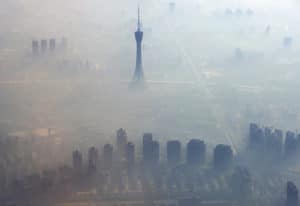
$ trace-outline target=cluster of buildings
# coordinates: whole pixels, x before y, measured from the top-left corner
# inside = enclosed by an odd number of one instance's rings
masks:
[[[98,149],[94,147],[91,147],[88,152],[87,165],[89,172],[95,171],[99,168],[110,169],[115,163],[122,162],[126,162],[127,167],[133,167],[138,164],[139,164],[145,167],[154,167],[160,164],[166,163],[169,167],[174,168],[183,164],[196,167],[205,165],[207,162],[207,148],[204,141],[197,139],[193,139],[188,142],[186,146],[186,156],[185,160],[182,159],[183,155],[183,150],[181,142],[178,140],[172,140],[167,142],[166,149],[167,159],[166,157],[166,162],[161,161],[160,154],[161,151],[159,142],[153,139],[153,135],[150,133],[144,133],[142,141],[142,156],[140,160],[137,159],[136,148],[135,144],[127,140],[127,135],[125,129],[118,129],[116,137],[116,145],[108,144],[104,145],[100,156]],[[230,146],[221,144],[215,147],[213,158],[213,165],[215,169],[224,169],[233,167],[234,154]],[[83,154],[77,150],[73,152],[73,168],[83,168]]]
[[[254,11],[250,8],[249,8],[244,11],[240,8],[233,9],[229,8],[226,8],[224,12],[225,16],[234,16],[232,15],[239,17],[244,15],[245,13],[248,16],[252,16],[254,15]]]
[[[259,204],[259,200],[255,200],[255,190],[257,186],[253,177],[248,169],[240,166],[234,167],[238,164],[230,146],[221,144],[217,145],[213,151],[213,160],[208,162],[207,147],[204,141],[197,139],[190,140],[184,149],[180,140],[171,140],[166,143],[166,160],[162,159],[160,155],[161,149],[160,143],[154,139],[152,133],[145,133],[142,138],[142,148],[141,155],[137,154],[136,145],[132,142],[128,141],[127,132],[123,129],[118,129],[116,136],[116,145],[106,144],[100,153],[96,147],[91,147],[88,152],[86,164],[84,162],[83,154],[77,150],[73,152],[73,172],[81,175],[79,179],[82,179],[82,173],[87,174],[89,178],[93,177],[95,182],[101,182],[101,186],[97,187],[98,191],[103,197],[120,198],[122,194],[152,194],[153,200],[167,197],[169,198],[188,197],[183,200],[195,200],[211,198],[217,201],[240,205],[241,202],[249,202],[246,204]],[[296,139],[296,135],[291,132],[286,132],[285,144],[283,144],[283,132],[277,129],[261,128],[255,124],[250,124],[250,140],[249,149],[257,151],[266,150],[265,144],[270,143],[267,151],[274,151],[272,155],[281,154],[278,150],[281,144],[283,157],[287,157],[293,154],[291,147],[298,145],[291,142]],[[285,196],[278,197],[268,196],[265,197],[259,192],[258,196],[268,200],[263,203],[291,206],[298,206],[298,190],[294,182],[288,181]],[[263,184],[259,191],[264,192]],[[272,189],[278,187],[273,185]]]
[[[300,134],[296,134],[295,132],[290,131],[286,131],[285,136],[283,131],[279,129],[275,129],[268,127],[261,127],[257,124],[251,122],[249,133],[249,149],[256,152],[263,152],[273,158],[277,160],[281,159],[290,160],[296,157],[300,150]]]
[[[93,182],[98,182],[97,190],[100,194],[108,196],[112,194],[150,193],[155,196],[179,193],[189,194],[191,191],[200,192],[204,195],[208,195],[212,192],[224,193],[228,196],[232,195],[230,191],[238,191],[238,189],[232,190],[231,186],[238,187],[242,184],[244,189],[241,196],[246,195],[251,189],[251,177],[249,173],[246,169],[234,169],[234,155],[230,146],[221,144],[217,145],[214,149],[213,154],[213,161],[209,160],[208,155],[207,147],[204,141],[197,139],[190,140],[184,149],[180,140],[171,140],[166,143],[166,159],[162,158],[161,151],[163,151],[159,142],[154,139],[152,133],[145,133],[142,138],[141,153],[136,149],[141,146],[129,141],[125,130],[121,128],[116,133],[116,144],[105,144],[100,151],[94,146],[88,149],[87,156],[78,150],[73,151],[72,158],[73,156],[72,165],[66,179],[77,183],[79,188],[89,179],[93,179]],[[218,179],[219,183],[213,183],[212,179]],[[220,177],[223,175],[227,177]]]
[[[125,129],[120,128],[116,133],[115,144],[104,144],[100,151],[96,146],[89,147],[86,156],[79,150],[74,150],[72,154],[72,164],[66,164],[53,169],[46,169],[40,173],[34,173],[12,182],[11,194],[21,200],[32,199],[37,195],[62,201],[81,202],[87,199],[93,199],[100,202],[96,197],[101,197],[101,201],[117,200],[121,202],[143,201],[172,200],[177,205],[191,201],[199,201],[199,205],[204,204],[203,200],[220,204],[225,203],[229,205],[238,205],[244,202],[259,205],[260,201],[255,199],[258,193],[259,198],[271,200],[268,202],[262,202],[266,205],[271,205],[277,201],[273,194],[269,196],[261,194],[266,190],[263,183],[258,187],[255,178],[248,168],[239,166],[238,159],[239,154],[234,154],[230,146],[221,144],[215,146],[212,153],[213,159],[209,158],[209,152],[206,143],[199,139],[191,139],[184,148],[179,140],[171,140],[166,143],[166,158],[162,158],[161,153],[163,149],[158,141],[154,139],[152,133],[145,133],[142,137],[142,144],[138,146],[129,140]],[[266,139],[265,133],[277,140],[280,132],[276,130],[263,129],[254,124],[250,124],[250,149],[256,150],[265,148],[259,148],[261,138]],[[298,190],[294,182],[288,182],[284,199],[286,206],[298,206]],[[271,189],[279,190],[277,184],[272,183]],[[286,139],[290,139],[293,135],[289,132]],[[284,184],[286,179],[278,185]],[[141,152],[138,151],[141,146]]]
[[[43,39],[39,41],[40,40],[33,40],[32,43],[32,54],[35,56],[44,55],[48,53],[54,53],[57,49],[57,42],[55,38],[52,38],[48,40],[47,39]],[[67,40],[64,36],[60,44],[60,49],[66,49],[67,47]]]

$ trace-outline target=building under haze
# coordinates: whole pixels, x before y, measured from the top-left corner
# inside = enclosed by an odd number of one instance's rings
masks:
[[[148,162],[149,162],[151,158],[152,148],[153,137],[152,133],[145,133],[143,136],[143,162],[147,163]]]
[[[292,47],[293,43],[293,38],[289,36],[285,36],[287,37],[284,37],[283,41],[283,45],[285,48],[289,48]]]
[[[271,135],[270,137],[268,136],[266,136],[266,140],[267,144],[266,147],[267,148],[269,149],[266,151],[270,152],[273,157],[278,160],[278,159],[282,157],[283,153],[283,134],[282,130],[276,129],[275,130]]]
[[[155,166],[156,165],[159,163],[160,155],[160,145],[158,141],[153,141],[152,144],[152,148],[153,152],[152,157],[152,162]]]
[[[174,140],[172,141],[168,141],[167,144],[167,160],[169,165],[175,165],[179,163],[180,163],[181,155],[181,145],[180,141]]]
[[[253,123],[250,124],[249,135],[249,146],[251,150],[253,150],[257,151],[262,149],[264,145],[264,133],[263,129],[258,126],[257,124]]]
[[[198,166],[204,163],[205,161],[206,146],[204,142],[205,141],[202,141],[197,139],[193,139],[189,141],[187,145],[187,162],[189,165],[193,165]]]
[[[112,168],[113,156],[113,145],[110,144],[106,144],[103,149],[103,160],[104,168],[106,169],[110,169]]]
[[[287,158],[294,157],[292,156],[296,155],[298,147],[297,149],[297,141],[295,133],[290,131],[288,131],[286,132],[285,145],[285,157]]]
[[[233,152],[230,146],[228,145],[226,145],[220,144],[216,146],[214,150],[214,168],[218,170],[222,170],[227,169],[231,167],[233,163]]]
[[[37,56],[38,54],[39,56],[39,42],[37,40],[33,40],[32,43],[32,51],[33,55]]]
[[[288,183],[287,181],[286,200],[286,206],[298,206],[298,201],[299,203],[298,196],[298,190],[295,184],[294,183],[289,181]]]
[[[153,137],[151,133],[145,133],[143,137],[143,162],[145,166],[154,165],[159,163],[159,154],[160,156],[159,147],[159,142],[155,141],[153,141]]]
[[[43,40],[45,39],[41,40],[41,53],[44,54],[46,53],[48,48],[48,44],[47,40]]]
[[[56,39],[53,38],[49,40],[49,48],[51,52],[54,52],[56,48]]]
[[[98,154],[98,150],[94,147],[92,147],[89,149],[88,156],[88,170],[89,174],[92,174],[96,172],[97,170],[98,158],[99,158]]]
[[[125,157],[126,153],[127,139],[127,134],[125,129],[121,128],[118,131],[117,129],[116,142],[117,148],[117,152],[120,157]]]
[[[81,172],[83,163],[82,164],[83,159],[82,158],[82,154],[77,150],[73,152],[73,168],[77,173]]]
[[[128,142],[126,146],[126,158],[128,166],[128,169],[134,168],[133,167],[135,163],[135,146],[132,142]]]

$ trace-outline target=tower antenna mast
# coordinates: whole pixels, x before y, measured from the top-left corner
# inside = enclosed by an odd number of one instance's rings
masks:
[[[138,22],[137,27],[138,31],[141,31],[141,15],[140,10],[140,6],[138,3]]]

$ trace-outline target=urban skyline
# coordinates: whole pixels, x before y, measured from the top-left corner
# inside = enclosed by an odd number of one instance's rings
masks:
[[[166,147],[161,147],[159,142],[155,140],[151,133],[144,133],[141,143],[142,149],[141,157],[134,142],[130,142],[126,130],[122,128],[116,131],[114,144],[105,144],[100,150],[94,146],[89,148],[86,156],[79,150],[73,150],[72,155],[72,161],[56,168],[46,169],[40,172],[31,174],[15,180],[9,185],[11,194],[19,199],[12,204],[25,203],[27,198],[31,198],[33,204],[39,204],[41,200],[46,204],[51,203],[55,205],[66,204],[89,200],[96,204],[102,202],[107,204],[111,201],[129,204],[134,201],[140,201],[140,204],[147,204],[148,201],[155,205],[160,205],[159,201],[163,201],[168,205],[175,205],[198,204],[210,205],[213,201],[218,205],[250,205],[255,204],[262,205],[269,204],[293,206],[298,205],[298,189],[294,182],[299,182],[299,178],[294,176],[291,171],[281,168],[281,164],[295,164],[295,157],[299,154],[300,150],[292,154],[288,153],[290,145],[291,132],[287,130],[285,140],[280,148],[285,148],[282,153],[280,149],[274,152],[273,148],[261,150],[265,142],[259,138],[270,138],[276,140],[277,136],[271,137],[272,131],[269,127],[265,127],[262,136],[260,130],[262,128],[252,122],[249,127],[249,145],[242,151],[234,153],[230,145],[217,144],[213,149],[212,158],[207,154],[211,153],[203,140],[197,139],[190,139],[184,149],[179,140],[171,140],[166,143]],[[285,198],[280,191],[275,192],[279,186],[283,187],[286,185]],[[267,170],[272,171],[267,179],[260,173]],[[45,197],[41,199],[31,197],[37,192]],[[280,177],[283,172],[294,181]],[[166,159],[161,158],[161,154],[165,149],[167,154]],[[274,135],[279,133],[283,136],[281,130],[275,128]],[[50,202],[46,197],[57,200]],[[87,192],[81,192],[83,186]],[[261,162],[254,167],[254,162]],[[268,159],[262,159],[260,155],[264,156]],[[274,160],[278,165],[272,165]],[[145,198],[144,193],[149,197]],[[207,184],[212,186],[207,188]],[[264,195],[258,191],[266,193]],[[258,184],[257,180],[262,181]],[[271,191],[267,192],[268,187]],[[274,194],[269,196],[266,194]]]
[[[294,1],[237,1],[154,0],[134,2],[126,0],[117,3],[92,0],[81,1],[37,0],[12,0],[2,2],[0,46],[0,206],[231,206],[299,206],[298,190],[300,183],[300,112],[298,91],[300,74],[299,15],[299,4]]]

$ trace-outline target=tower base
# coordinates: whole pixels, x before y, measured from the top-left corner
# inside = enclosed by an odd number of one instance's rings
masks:
[[[146,84],[144,80],[133,80],[133,81],[129,83],[129,89],[136,90],[142,90],[146,89]]]

